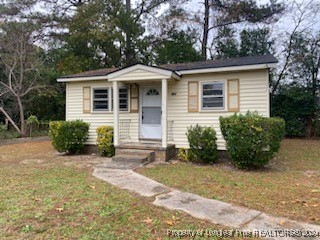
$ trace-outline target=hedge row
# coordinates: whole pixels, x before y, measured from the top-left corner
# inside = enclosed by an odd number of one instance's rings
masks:
[[[226,142],[227,151],[230,157],[238,168],[245,169],[257,168],[266,165],[280,148],[280,143],[285,133],[285,123],[283,119],[277,118],[269,118],[261,116],[256,113],[249,112],[246,114],[237,114],[227,117],[220,117],[220,125],[222,134]],[[179,159],[186,161],[194,161],[206,163],[211,163],[216,161],[217,155],[216,134],[213,128],[197,126],[191,126],[186,133],[189,141],[189,149],[180,149],[178,155]]]
[[[226,142],[226,148],[229,155],[237,167],[244,169],[257,168],[266,165],[280,148],[280,144],[285,132],[285,123],[283,119],[277,118],[267,118],[254,113],[249,112],[246,114],[237,114],[227,117],[220,117],[220,125],[222,134]],[[197,125],[189,127],[186,134],[189,142],[189,149],[180,149],[178,156],[182,160],[207,163],[214,163],[217,159],[216,131],[211,127]],[[88,137],[89,124],[78,120],[76,121],[59,121],[51,122],[49,134],[52,140],[52,144],[59,152],[76,153],[80,153],[84,146],[84,144]],[[113,136],[113,128],[109,126],[97,127],[97,136],[98,147],[102,156],[106,156],[110,157],[114,155]]]
[[[49,127],[49,135],[51,139],[53,145],[56,150],[60,152],[65,152],[71,154],[77,154],[81,152],[84,148],[84,144],[88,138],[89,124],[84,122],[80,120],[74,121],[54,121],[50,122]],[[110,157],[114,155],[113,138],[113,128],[109,126],[103,126],[98,128],[97,129],[97,141],[99,150],[102,156],[106,156]]]

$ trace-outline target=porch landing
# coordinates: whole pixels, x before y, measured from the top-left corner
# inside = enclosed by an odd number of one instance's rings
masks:
[[[140,156],[144,157],[144,162],[159,161],[167,161],[176,157],[176,149],[174,144],[170,144],[165,148],[162,147],[161,142],[144,142],[140,141],[142,142],[123,142],[119,144],[119,145],[115,147],[115,156],[113,160],[117,161],[117,159],[123,159],[128,158],[128,161],[132,160],[137,157]]]

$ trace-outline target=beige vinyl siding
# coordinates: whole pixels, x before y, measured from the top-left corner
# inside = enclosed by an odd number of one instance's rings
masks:
[[[158,80],[163,78],[165,77],[160,74],[156,73],[153,72],[140,69],[136,69],[136,70],[131,71],[120,76],[112,79],[114,81],[120,80],[121,79],[123,81],[136,81],[138,82],[142,80]]]
[[[86,144],[96,144],[96,136],[97,138],[96,129],[97,127],[106,125],[113,126],[113,112],[99,112],[83,113],[83,87],[89,86],[92,89],[96,87],[112,87],[112,83],[105,81],[101,80],[101,81],[74,82],[66,83],[66,120],[73,120],[80,119],[90,124],[89,134],[89,138]],[[138,113],[120,112],[119,116],[121,120],[131,120],[130,127],[130,133],[131,141],[138,141]]]
[[[173,121],[173,142],[177,148],[184,147],[188,147],[188,143],[186,135],[187,128],[191,125],[199,124],[206,126],[212,126],[217,132],[218,142],[218,147],[221,151],[225,149],[225,143],[221,135],[219,124],[219,116],[227,116],[233,114],[233,112],[227,112],[227,108],[228,104],[227,99],[228,88],[227,79],[239,79],[240,98],[240,112],[245,114],[248,110],[253,111],[257,111],[265,116],[269,116],[269,98],[268,75],[268,70],[265,69],[261,70],[224,73],[198,74],[183,75],[181,80],[168,81],[168,121]],[[86,122],[90,123],[90,134],[87,144],[96,144],[96,127],[104,125],[109,125],[113,126],[113,112],[87,113],[83,113],[83,87],[87,86],[92,88],[99,87],[111,87],[113,84],[105,80],[97,81],[73,82],[67,83],[66,90],[66,120],[72,120],[81,119]],[[201,110],[202,103],[201,98],[202,82],[210,82],[212,81],[219,81],[224,82],[225,110]],[[139,131],[139,113],[120,112],[119,116],[120,120],[130,120],[130,141],[134,142],[138,141]],[[198,104],[199,108],[199,112],[188,112],[188,82],[198,82],[199,100]],[[135,70],[126,76],[127,79],[137,79],[131,83],[139,83],[139,80],[149,78],[151,81],[143,81],[150,83],[158,84],[161,79],[159,75],[147,71]],[[121,78],[125,77],[122,74]]]
[[[258,71],[225,73],[186,75],[179,81],[169,83],[168,104],[168,120],[173,121],[173,136],[174,142],[178,148],[183,147],[188,147],[188,143],[186,135],[187,128],[191,125],[199,124],[205,126],[213,126],[217,133],[217,139],[218,149],[223,150],[225,149],[225,142],[222,137],[219,122],[219,116],[227,116],[233,114],[233,112],[227,112],[227,79],[239,79],[240,89],[240,112],[245,114],[248,110],[253,111],[257,111],[265,116],[269,116],[269,110],[268,77],[267,70],[260,70]],[[225,110],[201,110],[202,101],[201,100],[201,82],[220,81],[225,82]],[[188,81],[199,81],[199,112],[194,113],[188,112]]]

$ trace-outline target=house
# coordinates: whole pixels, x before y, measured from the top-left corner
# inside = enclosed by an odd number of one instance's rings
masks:
[[[225,142],[221,134],[219,124],[219,117],[231,115],[236,112],[245,113],[249,110],[258,112],[263,115],[268,117],[270,113],[269,88],[269,69],[276,66],[277,60],[273,55],[264,55],[260,56],[246,57],[219,60],[210,60],[197,62],[156,66],[149,66],[138,64],[123,68],[111,68],[89,71],[59,78],[58,82],[66,82],[66,120],[72,120],[81,119],[86,122],[90,123],[89,137],[87,145],[96,145],[96,127],[104,125],[114,126],[114,145],[118,148],[125,146],[136,146],[140,144],[151,147],[153,142],[159,151],[174,148],[188,147],[186,132],[188,127],[197,123],[204,126],[213,126],[217,133],[217,141],[218,149],[225,150]],[[165,160],[169,158],[169,154],[164,155]]]

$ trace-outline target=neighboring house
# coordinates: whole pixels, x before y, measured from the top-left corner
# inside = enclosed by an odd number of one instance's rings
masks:
[[[277,59],[271,55],[263,55],[263,56],[247,57],[219,60],[211,60],[191,63],[173,64],[158,66],[148,66],[137,64],[119,69],[111,68],[89,71],[59,78],[58,82],[66,82],[66,120],[72,120],[81,119],[86,122],[90,123],[89,137],[87,144],[96,145],[96,127],[104,125],[114,126],[114,143],[116,147],[123,143],[152,142],[158,141],[162,149],[166,149],[169,144],[174,144],[176,148],[189,147],[186,134],[188,126],[197,124],[214,127],[217,133],[217,138],[218,149],[225,150],[225,143],[221,134],[219,124],[219,117],[231,115],[236,112],[245,113],[249,110],[256,111],[265,116],[269,116],[270,112],[269,93],[269,69],[276,66]]]

